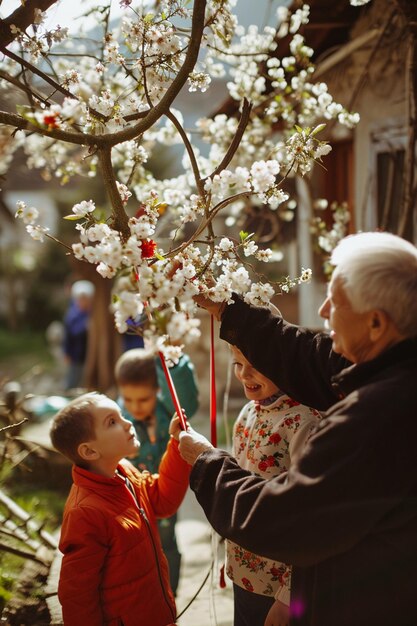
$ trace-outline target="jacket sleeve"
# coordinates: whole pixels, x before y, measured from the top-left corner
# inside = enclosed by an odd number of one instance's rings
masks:
[[[381,420],[381,413],[363,410],[350,417],[340,414],[323,420],[306,445],[305,453],[296,460],[288,472],[267,481],[242,469],[228,453],[220,450],[207,451],[199,456],[192,470],[190,484],[209,521],[218,533],[251,551],[282,562],[303,567],[315,564],[349,550],[378,528],[389,528],[390,512],[403,505],[413,488],[415,477],[414,437],[405,437],[401,428],[387,435],[387,423],[377,425]],[[388,470],[381,477],[381,468],[390,466]],[[409,432],[415,431],[415,425],[409,427]],[[392,454],[397,450],[401,450],[401,454]]]
[[[227,306],[223,314],[220,332],[221,338],[238,347],[253,365],[257,369],[274,382],[291,397],[303,404],[325,411],[338,399],[331,385],[331,377],[350,363],[332,351],[332,341],[327,334],[313,331],[287,323],[282,317],[272,314],[269,310],[251,307],[238,297],[234,295],[234,303]]]
[[[98,511],[85,507],[80,507],[67,512],[61,530],[60,549],[63,554],[58,591],[58,595],[62,608],[65,626],[79,626],[84,623],[90,626],[103,626],[104,622],[101,608],[99,591],[101,580],[101,573],[107,550],[104,539],[107,535],[106,522]]]
[[[195,374],[194,367],[187,355],[183,354],[180,358],[178,363],[169,369],[181,406],[184,410],[188,419],[194,415],[198,408],[198,391]],[[172,416],[175,411],[167,381],[159,359],[156,360],[157,369],[157,376],[160,393],[159,397],[168,413]]]
[[[146,490],[155,515],[158,519],[172,516],[178,509],[182,502],[189,485],[189,479],[191,466],[182,459],[179,453],[177,441],[171,438],[168,443],[166,451],[161,460],[158,474],[152,474],[145,472],[141,473],[142,480],[147,481],[143,485]]]

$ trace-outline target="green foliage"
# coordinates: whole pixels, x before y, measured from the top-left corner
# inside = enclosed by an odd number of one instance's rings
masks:
[[[12,589],[18,572],[20,568],[21,564],[20,563],[17,569],[12,576],[11,570],[7,571],[8,566],[7,563],[13,555],[6,555],[6,553],[0,553],[0,567],[1,571],[0,576],[0,615],[7,602],[11,599],[13,595]]]
[[[48,347],[44,332],[32,332],[24,328],[16,332],[12,332],[8,329],[0,326],[0,343],[1,347],[0,358],[0,380],[19,378],[38,367],[50,367],[53,362]]]
[[[9,496],[20,506],[31,515],[33,520],[39,525],[43,525],[46,531],[54,533],[60,525],[66,494],[48,488],[44,485],[38,486],[21,483],[11,480],[7,490]],[[15,596],[19,579],[26,561],[21,557],[8,552],[0,552],[0,615],[8,602]],[[35,580],[29,594],[31,598],[43,599],[45,591],[43,582]]]
[[[28,487],[26,484],[15,484],[13,490],[12,496],[16,503],[32,516],[39,523],[45,523],[45,529],[53,533],[60,524],[62,517],[62,513],[67,494],[58,492],[54,490],[49,489],[43,485],[41,486],[32,485]]]
[[[36,330],[45,329],[53,320],[62,320],[66,305],[66,298],[62,288],[65,277],[69,272],[68,261],[62,249],[54,242],[45,242],[45,252],[39,260],[35,269],[32,273],[27,296],[25,322],[26,327]]]

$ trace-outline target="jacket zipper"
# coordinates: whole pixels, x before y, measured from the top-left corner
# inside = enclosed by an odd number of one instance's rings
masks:
[[[138,510],[142,516],[145,522],[148,532],[150,536],[154,554],[157,566],[159,580],[162,591],[165,601],[172,616],[174,623],[176,618],[175,612],[173,613],[171,605],[167,597],[165,588],[162,577],[158,555],[156,548],[155,542],[149,520],[148,519],[145,510],[140,506],[132,484],[132,490],[130,487],[130,482],[127,477],[123,476],[125,480],[125,485]]]
[[[172,616],[174,622],[175,622],[176,616],[172,609],[171,605],[167,597],[165,587],[163,583],[162,576],[160,568],[160,564],[152,531],[149,521],[144,510],[138,505],[138,509],[142,515],[145,521],[150,536],[153,549],[155,556],[158,571],[158,575],[160,583],[164,597],[166,603]]]

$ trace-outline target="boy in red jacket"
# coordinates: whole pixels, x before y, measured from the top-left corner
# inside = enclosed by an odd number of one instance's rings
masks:
[[[65,507],[61,532],[60,549],[63,554],[58,593],[62,607],[65,626],[166,626],[175,623],[176,610],[174,598],[170,588],[167,561],[162,551],[157,530],[156,519],[173,515],[181,503],[188,487],[190,466],[181,459],[178,451],[179,419],[174,417],[170,426],[171,438],[159,468],[159,474],[138,471],[124,457],[135,456],[140,445],[131,422],[123,418],[117,404],[106,396],[96,393],[88,393],[72,401],[53,418],[50,435],[53,446],[75,464],[72,469],[73,483]]]

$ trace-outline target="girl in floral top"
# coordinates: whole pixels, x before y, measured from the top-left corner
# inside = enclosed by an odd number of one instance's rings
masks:
[[[279,390],[275,384],[255,369],[235,346],[231,346],[234,359],[234,373],[243,386],[244,392],[249,401],[242,409],[234,425],[233,434],[234,454],[240,466],[255,473],[263,478],[271,478],[288,470],[291,462],[304,445],[320,417],[319,413],[313,409],[300,404]],[[234,598],[234,626],[266,626],[270,625],[283,626],[289,623],[289,609],[291,569],[288,565],[274,561],[252,553],[232,542],[226,541],[226,573],[233,582]]]

